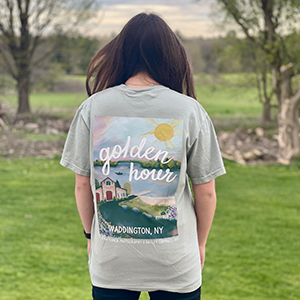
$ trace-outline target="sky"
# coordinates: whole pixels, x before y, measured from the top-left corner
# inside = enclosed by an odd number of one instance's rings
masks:
[[[109,35],[113,33],[119,33],[122,28],[129,19],[140,12],[155,12],[165,20],[172,29],[174,31],[179,30],[184,37],[213,37],[221,35],[212,19],[210,13],[214,0],[201,0],[200,3],[196,3],[195,0],[154,0],[150,1],[136,0],[101,0],[102,5],[100,10],[96,17],[91,20],[92,24],[86,28],[91,36],[98,36]]]
[[[128,137],[130,137],[130,148],[135,147],[136,150],[141,144],[143,139],[145,139],[145,143],[141,152],[142,154],[150,147],[155,147],[152,151],[151,157],[158,152],[165,151],[169,154],[166,156],[179,160],[181,159],[182,129],[183,125],[181,120],[158,119],[144,118],[133,118],[111,117],[98,117],[95,121],[94,146],[94,160],[99,159],[99,151],[104,148],[109,150],[103,150],[105,156],[112,154],[112,150],[115,145],[120,145],[123,149],[128,141]],[[165,126],[173,128],[172,132],[168,132]],[[158,131],[164,132],[161,135],[157,134]],[[126,156],[125,159],[133,159],[129,156]],[[165,127],[159,126],[164,123]],[[159,159],[162,159],[162,153]],[[110,150],[110,154],[106,153]],[[107,159],[100,159],[104,161]]]
[[[159,160],[166,163],[175,160],[180,161],[182,153],[182,145],[183,121],[177,119],[116,117],[102,116],[96,116],[94,122],[94,141],[93,146],[94,160],[106,161],[102,168],[95,168],[95,174],[96,178],[100,183],[105,177],[109,177],[116,182],[117,178],[123,187],[125,182],[130,181],[133,189],[133,193],[137,194],[147,191],[147,196],[166,197],[170,197],[174,195],[179,179],[179,170],[166,170],[153,168],[149,169],[141,166],[135,160],[147,162],[155,161]],[[127,162],[114,167],[109,165],[109,161],[123,161],[128,159],[132,163]],[[168,187],[163,189],[159,188],[166,185]]]

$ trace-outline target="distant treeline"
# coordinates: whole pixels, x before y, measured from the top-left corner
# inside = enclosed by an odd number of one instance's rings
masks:
[[[164,164],[158,159],[157,161],[153,160],[149,161],[129,160],[115,161],[110,161],[110,165],[111,167],[115,167],[118,166],[119,162],[126,162],[130,163],[131,162],[135,163],[139,163],[142,168],[153,169],[180,169],[181,165],[181,162],[173,159],[171,160],[166,164]],[[94,160],[94,166],[98,166],[102,167],[105,163],[105,161],[96,160],[95,162]],[[168,159],[170,158],[166,158],[166,161],[170,160]]]
[[[252,73],[256,71],[259,64],[260,50],[255,48],[247,39],[237,37],[235,31],[229,31],[225,37],[211,38],[186,38],[177,31],[177,35],[184,46],[193,69],[194,74],[203,73],[209,74],[230,73],[239,73],[241,72]],[[46,40],[44,44],[45,50],[50,44],[55,45],[55,49],[41,69],[37,69],[33,77],[33,84],[42,80],[55,81],[59,74],[78,75],[85,75],[88,65],[92,58],[97,52],[101,48],[109,41],[113,38],[113,36],[101,37],[97,38],[85,37],[79,34],[71,36],[61,34],[43,38]],[[300,53],[295,46],[300,39],[300,33],[296,33],[283,37],[290,53],[294,57],[291,57],[292,61],[300,61]]]

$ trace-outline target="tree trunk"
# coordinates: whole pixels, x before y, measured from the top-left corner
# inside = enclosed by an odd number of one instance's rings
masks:
[[[299,110],[296,108],[294,99],[296,98],[294,97],[291,99],[286,99],[282,101],[281,105],[281,109],[279,113],[278,120],[278,138],[280,153],[280,161],[288,163],[295,156],[300,155],[300,139],[299,135],[300,133],[299,114]],[[300,92],[298,98],[298,104],[300,101]]]
[[[281,96],[281,87],[282,89],[281,82],[281,74],[279,70],[280,69],[273,65],[271,67],[272,83],[273,89],[275,93],[276,98],[279,106],[280,107],[282,97]]]
[[[292,95],[291,82],[291,77],[290,68],[293,66],[290,64],[281,68],[281,81],[280,85],[281,91],[281,96],[280,107],[278,117],[278,136],[280,161],[288,163],[294,156],[300,155],[300,129],[299,116],[300,94],[300,87],[294,95]]]
[[[266,125],[272,121],[271,114],[271,105],[269,101],[265,102],[263,102],[263,106],[262,119],[262,126],[264,129],[268,126]]]
[[[24,71],[23,69],[23,71],[19,78],[18,79],[18,105],[17,118],[23,117],[27,115],[30,115],[31,112],[29,102],[30,82],[30,71]]]

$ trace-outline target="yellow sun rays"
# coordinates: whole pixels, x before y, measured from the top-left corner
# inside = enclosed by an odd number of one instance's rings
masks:
[[[174,119],[169,121],[165,123],[158,123],[155,119],[151,118],[146,118],[148,119],[144,119],[146,123],[152,127],[154,126],[156,127],[147,132],[140,136],[151,135],[153,134],[156,138],[156,142],[160,143],[164,143],[165,147],[169,150],[169,147],[176,148],[172,141],[170,140],[175,136],[183,135],[182,134],[182,128],[175,128],[182,124],[183,120]]]

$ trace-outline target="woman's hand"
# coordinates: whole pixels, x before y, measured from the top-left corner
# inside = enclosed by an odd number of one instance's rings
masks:
[[[202,270],[204,265],[205,259],[205,247],[208,235],[210,230],[214,215],[216,206],[216,201],[215,184],[214,179],[208,182],[203,184],[193,184],[194,198],[194,205],[197,221],[197,229],[199,250],[201,258],[201,268]]]

